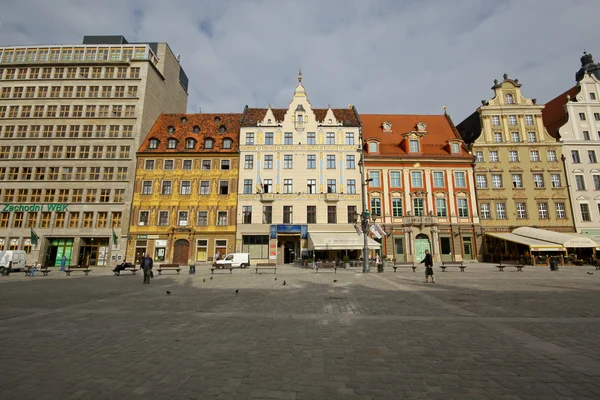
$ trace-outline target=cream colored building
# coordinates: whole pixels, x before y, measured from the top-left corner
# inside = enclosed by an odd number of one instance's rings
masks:
[[[475,157],[475,180],[480,222],[485,232],[507,232],[519,226],[525,226],[572,233],[574,229],[565,176],[561,159],[562,147],[545,129],[542,118],[543,105],[523,96],[518,79],[511,79],[505,74],[502,83],[496,80],[493,87],[494,97],[488,101],[482,101],[483,105],[456,127]],[[488,254],[500,251],[500,249],[490,249],[487,242],[493,242],[487,234],[483,252]]]
[[[0,249],[24,249],[30,252],[30,262],[39,261],[45,265],[59,265],[63,254],[68,258],[68,263],[93,266],[112,265],[125,258],[137,149],[159,115],[164,112],[185,113],[187,102],[187,78],[177,59],[166,43],[129,43],[121,36],[85,36],[82,44],[68,45],[16,46],[0,48],[0,172],[2,203],[0,214]],[[38,237],[38,246],[31,246],[31,236]]]
[[[308,100],[300,74],[293,98],[287,109],[255,109],[246,107],[243,114],[240,132],[240,160],[238,193],[236,247],[237,251],[250,252],[252,260],[268,260],[289,263],[296,258],[313,256],[319,259],[338,258],[346,254],[357,257],[363,245],[362,237],[357,235],[353,227],[354,220],[361,207],[361,192],[359,164],[360,154],[359,119],[353,106],[345,109],[314,109]]]

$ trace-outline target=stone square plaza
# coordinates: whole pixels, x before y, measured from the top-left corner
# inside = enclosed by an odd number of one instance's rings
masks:
[[[423,268],[363,274],[356,270],[312,270],[280,265],[275,275],[250,269],[211,273],[207,266],[198,266],[196,274],[167,272],[143,286],[141,274],[114,276],[109,269],[94,269],[89,276],[66,276],[56,268],[49,276],[26,277],[22,272],[0,277],[0,332],[2,339],[0,354],[0,399],[14,399],[312,399],[600,399],[600,272],[591,267],[562,267],[557,273],[541,267],[509,268],[500,273],[493,264],[469,264],[465,272],[450,268],[446,273],[435,267],[436,283],[423,283]]]

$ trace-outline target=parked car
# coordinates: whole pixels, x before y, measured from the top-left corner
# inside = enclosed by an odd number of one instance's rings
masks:
[[[20,271],[26,269],[26,252],[23,250],[4,250],[0,252],[0,274],[4,275],[8,271]]]
[[[235,268],[236,267],[245,268],[250,266],[250,258],[249,253],[231,253],[227,255],[227,256],[220,260],[216,261],[215,265],[219,268],[227,268],[231,267]]]

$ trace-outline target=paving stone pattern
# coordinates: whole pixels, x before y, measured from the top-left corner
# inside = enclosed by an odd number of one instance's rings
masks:
[[[494,399],[600,399],[600,312],[598,308],[600,273],[589,275],[591,267],[563,267],[559,272],[530,267],[521,272],[507,270],[501,274],[490,264],[470,264],[465,273],[436,271],[437,284],[423,283],[423,270],[361,274],[358,270],[338,270],[338,274],[281,266],[276,274],[256,274],[251,270],[234,270],[233,274],[210,275],[207,267],[198,268],[197,275],[158,275],[150,285],[142,285],[142,276],[113,276],[109,270],[94,270],[90,276],[66,277],[62,275],[29,278],[16,274],[0,278],[0,333],[3,339],[0,354],[0,399],[12,399]]]

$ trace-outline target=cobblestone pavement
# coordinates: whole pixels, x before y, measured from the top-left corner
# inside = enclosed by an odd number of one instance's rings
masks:
[[[361,274],[358,270],[314,271],[282,266],[273,274],[242,270],[212,275],[205,266],[194,275],[168,273],[156,277],[150,285],[142,285],[142,276],[113,276],[108,270],[94,270],[90,276],[63,276],[56,270],[48,277],[0,276],[0,337],[0,399],[240,399],[595,399],[600,398],[600,273],[589,267],[564,267],[556,273],[544,268],[526,267],[522,273],[507,269],[500,273],[490,264],[470,264],[464,273],[454,270],[443,273],[436,268],[437,284],[423,283],[423,271],[403,270]]]

